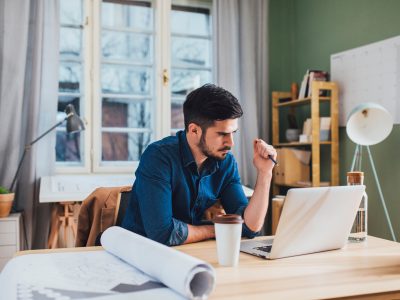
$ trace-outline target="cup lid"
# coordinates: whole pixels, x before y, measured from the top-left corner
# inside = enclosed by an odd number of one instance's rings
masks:
[[[212,221],[214,222],[212,223],[225,224],[240,224],[244,222],[243,218],[239,215],[235,214],[220,214],[222,215],[217,215]]]

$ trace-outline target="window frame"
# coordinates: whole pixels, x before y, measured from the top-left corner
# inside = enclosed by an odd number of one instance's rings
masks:
[[[102,129],[101,119],[102,115],[101,80],[101,0],[83,0],[83,16],[84,24],[82,32],[83,61],[82,66],[84,87],[82,93],[85,99],[80,103],[86,127],[85,131],[81,133],[83,140],[81,144],[84,148],[81,165],[77,166],[72,163],[56,162],[55,174],[70,174],[111,173],[122,174],[131,173],[136,170],[140,161],[102,162],[101,158],[102,152]],[[172,36],[170,22],[170,15],[173,5],[195,6],[209,9],[214,23],[213,5],[206,1],[196,0],[173,0],[148,0],[154,8],[153,20],[154,24],[154,68],[153,72],[154,78],[154,106],[152,141],[158,140],[176,131],[171,128],[171,108],[172,100],[170,80],[171,72],[171,42]],[[211,47],[211,66],[212,80],[216,77],[215,59]],[[210,42],[214,44],[214,34],[211,27],[211,37]],[[164,76],[168,76],[168,84],[164,82]],[[124,1],[114,1],[119,4]]]

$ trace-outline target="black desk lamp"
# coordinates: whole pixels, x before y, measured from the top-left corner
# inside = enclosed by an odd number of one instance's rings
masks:
[[[66,125],[66,129],[67,133],[71,133],[81,131],[85,129],[84,124],[80,117],[76,112],[74,107],[71,103],[66,106],[65,113],[68,115],[64,119],[53,126],[37,138],[25,146],[23,154],[19,162],[19,164],[11,185],[10,190],[12,192],[18,176],[20,170],[24,159],[27,153],[33,145],[45,136],[58,126],[62,124],[65,121],[67,121]]]

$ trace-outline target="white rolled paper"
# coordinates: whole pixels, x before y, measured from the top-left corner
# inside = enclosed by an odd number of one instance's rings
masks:
[[[115,226],[107,229],[101,236],[101,243],[105,250],[120,258],[131,265],[146,273],[187,298],[196,299],[206,299],[215,287],[215,271],[211,265],[201,260],[169,247],[151,240],[120,227]]]

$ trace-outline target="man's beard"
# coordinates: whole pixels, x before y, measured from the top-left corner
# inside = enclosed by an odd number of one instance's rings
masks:
[[[208,158],[212,158],[218,160],[224,160],[226,156],[227,153],[224,154],[220,156],[218,156],[215,154],[213,154],[207,145],[205,139],[205,133],[202,133],[199,144],[198,145],[199,148],[203,154],[204,155]],[[218,151],[231,150],[231,147],[227,146],[217,150]]]

